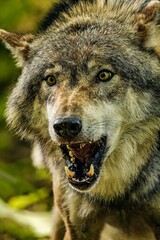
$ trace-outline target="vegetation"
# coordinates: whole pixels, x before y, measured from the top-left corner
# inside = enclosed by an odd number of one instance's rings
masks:
[[[15,83],[21,69],[16,68],[15,63],[10,54],[4,47],[2,43],[0,43],[0,120],[0,223],[0,239],[5,240],[19,240],[46,239],[49,232],[49,227],[41,226],[43,219],[45,225],[50,219],[50,212],[52,204],[51,180],[49,175],[45,169],[38,169],[34,167],[30,158],[31,149],[28,143],[19,141],[8,129],[6,125],[4,112],[5,108],[6,100],[12,86]],[[10,0],[4,1],[0,0],[0,5],[1,10],[0,19],[0,27],[8,31],[17,32],[30,32],[35,31],[41,20],[46,13],[50,6],[55,1],[48,0],[42,1],[44,0]],[[42,229],[44,231],[38,231]]]

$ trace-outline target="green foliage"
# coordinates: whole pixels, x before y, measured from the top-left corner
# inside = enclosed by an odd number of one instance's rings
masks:
[[[46,1],[40,0],[23,0],[25,1],[17,0],[11,0],[3,1],[1,0],[0,3],[1,12],[0,17],[0,26],[4,28],[13,31],[20,31],[25,32],[29,31],[34,30],[37,24],[43,16],[44,15],[46,11],[54,1],[52,0],[44,0]]]
[[[13,162],[7,162],[7,163],[1,160],[0,163],[0,198],[1,198],[9,202],[14,199],[15,196],[19,196],[24,195],[28,196],[27,198],[32,198],[32,200],[30,199],[30,204],[34,204],[32,203],[37,202],[40,200],[49,198],[50,194],[49,190],[47,190],[51,187],[48,181],[49,179],[49,175],[44,173],[41,177],[36,173],[40,171],[42,172],[47,172],[43,169],[40,170],[33,167],[31,161],[28,159],[20,159]],[[39,185],[42,185],[42,182],[44,186],[39,188]],[[34,198],[34,202],[32,202],[33,200]],[[34,194],[35,191],[35,196]],[[47,205],[46,208],[47,210]]]
[[[4,200],[8,206],[24,211],[23,208],[33,212],[38,211],[47,211],[51,209],[52,202],[51,185],[51,180],[49,174],[43,169],[35,169],[32,165],[30,157],[30,147],[24,142],[19,142],[18,138],[14,136],[7,128],[5,120],[5,108],[9,92],[19,75],[21,70],[16,67],[15,61],[8,50],[7,51],[0,41],[0,199]],[[39,24],[41,19],[46,13],[50,6],[55,0],[10,0],[4,1],[0,0],[0,7],[1,11],[0,18],[0,28],[13,32],[31,32],[35,30]],[[22,225],[12,220],[8,217],[6,218],[2,217],[0,211],[0,239],[7,240],[25,240],[40,239],[31,231],[23,225],[23,219],[22,221]]]
[[[0,226],[0,239],[7,240],[33,240],[37,239],[35,235],[30,229],[25,226],[23,226],[10,219],[6,218],[2,218],[4,219],[0,219],[1,223]]]
[[[11,198],[10,199],[8,203],[9,205],[10,206],[16,209],[23,209],[31,205],[35,204],[44,199],[46,199],[47,196],[48,198],[48,191],[44,188],[40,188],[42,189],[38,189],[38,190],[28,194],[28,195],[15,196]]]

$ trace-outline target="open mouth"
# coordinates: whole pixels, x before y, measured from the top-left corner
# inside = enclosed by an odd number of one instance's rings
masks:
[[[62,143],[60,147],[64,156],[65,162],[66,163],[65,170],[66,174],[71,185],[75,188],[81,190],[85,190],[91,187],[95,182],[99,175],[100,169],[101,163],[102,165],[103,156],[106,150],[106,146],[107,138],[103,137],[99,140],[94,142],[82,143],[72,143],[67,145]]]

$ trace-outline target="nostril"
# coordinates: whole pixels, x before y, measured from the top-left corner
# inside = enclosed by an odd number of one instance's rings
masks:
[[[82,127],[81,121],[80,120],[76,120],[76,122],[73,122],[69,123],[68,129],[71,134],[75,134],[80,132]]]
[[[53,126],[56,133],[61,134],[59,133],[63,132],[63,126],[60,125],[62,124],[54,124]]]
[[[56,134],[62,137],[65,135],[65,124],[63,118],[57,118],[54,123],[53,126],[54,130]]]
[[[75,136],[78,135],[82,128],[82,124],[80,119],[78,117],[70,116],[72,117],[58,118],[56,119],[53,125],[54,131],[55,129],[56,134],[64,138],[70,138]]]

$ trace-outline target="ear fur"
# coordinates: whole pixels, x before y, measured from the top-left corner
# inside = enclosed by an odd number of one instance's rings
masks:
[[[160,17],[159,13],[160,9],[160,2],[157,0],[153,0],[148,3],[148,4],[143,10],[136,15],[136,24],[138,28],[138,32],[139,36],[143,43],[144,47],[154,50],[157,54],[158,55],[160,56],[160,26],[158,23],[158,17]]]
[[[6,46],[12,53],[18,61],[18,64],[21,68],[23,66],[24,62],[28,59],[30,51],[30,46],[35,37],[31,34],[24,34],[24,35],[13,33],[8,32],[4,30],[0,29],[0,37],[5,44]]]

